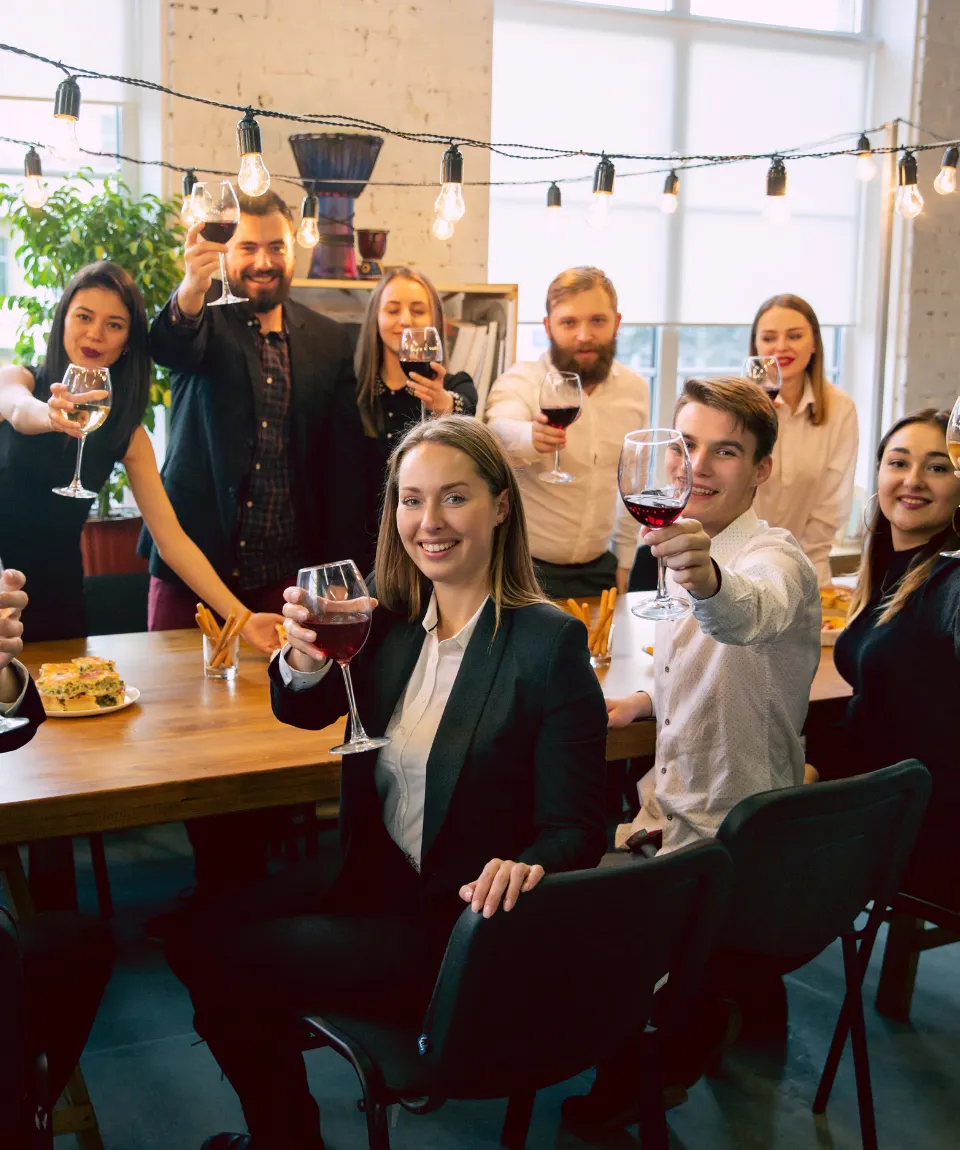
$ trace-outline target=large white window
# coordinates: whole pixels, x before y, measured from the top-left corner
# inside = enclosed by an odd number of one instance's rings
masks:
[[[818,144],[866,125],[873,44],[860,31],[860,5],[853,0],[676,0],[671,5],[593,3],[589,0],[498,0],[494,30],[492,135],[498,141],[645,154],[763,153]],[[842,330],[855,322],[863,189],[851,158],[793,161],[786,155],[790,220],[779,227],[765,217],[767,161],[680,171],[679,209],[670,217],[659,212],[664,175],[660,164],[620,160],[608,227],[598,232],[586,220],[595,159],[520,161],[494,154],[491,160],[492,181],[574,176],[581,182],[562,185],[563,209],[548,216],[544,186],[491,188],[489,274],[493,282],[520,282],[520,321],[533,325],[542,318],[546,286],[559,270],[580,263],[598,264],[612,277],[620,297],[625,343],[661,385],[660,414],[671,409],[676,382],[700,370],[737,367],[746,352],[746,332],[758,303],[773,293],[794,292],[810,300],[821,320],[832,368],[841,386],[852,386],[842,370]],[[520,349],[543,343],[532,325]]]

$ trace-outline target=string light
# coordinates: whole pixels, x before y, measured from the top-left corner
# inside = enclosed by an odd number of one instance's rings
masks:
[[[263,161],[261,135],[259,125],[249,109],[237,126],[238,151],[241,156],[241,163],[238,176],[238,185],[243,192],[252,197],[260,197],[270,188],[270,175]]]
[[[675,170],[671,170],[665,180],[660,205],[661,212],[666,215],[671,215],[675,213],[678,206],[679,176]]]
[[[22,196],[24,203],[30,208],[38,210],[44,206],[48,198],[48,192],[41,179],[42,171],[40,156],[32,146],[26,154],[24,164],[25,181]]]
[[[189,227],[195,222],[194,216],[192,210],[192,196],[193,190],[198,182],[195,174],[193,170],[189,170],[184,174],[182,182],[183,200],[180,213],[181,220]]]
[[[951,146],[945,152],[942,161],[940,170],[934,181],[934,190],[941,195],[948,195],[955,192],[957,184],[957,169],[960,152],[956,146]]]
[[[431,233],[438,240],[446,242],[451,240],[455,232],[455,227],[454,223],[445,219],[441,215],[436,215],[431,226]]]
[[[782,225],[789,221],[790,213],[789,204],[786,197],[787,191],[787,175],[785,165],[781,157],[774,155],[768,170],[766,184],[766,202],[764,210],[764,214],[768,221],[775,225]]]
[[[301,211],[301,221],[296,236],[297,243],[304,248],[313,249],[319,242],[320,238],[318,226],[319,210],[319,201],[317,195],[307,194],[302,202]]]
[[[913,219],[920,214],[924,205],[923,198],[917,185],[918,174],[916,158],[911,151],[906,151],[901,159],[898,168],[898,187],[895,197],[895,207],[898,213],[905,219]]]
[[[864,133],[859,136],[857,144],[857,178],[864,183],[871,181],[876,173],[876,163],[868,136]]]
[[[615,178],[615,169],[613,164],[604,154],[595,169],[591,202],[587,215],[588,222],[592,227],[600,229],[605,228],[609,221],[609,214],[613,193]]]
[[[558,233],[562,220],[562,200],[560,186],[554,182],[547,188],[546,209],[547,230],[552,234]]]
[[[55,131],[55,141],[51,148],[51,155],[68,165],[78,162],[80,158],[80,148],[76,133],[76,126],[80,115],[81,95],[79,85],[72,76],[68,76],[57,86],[54,105]]]
[[[463,157],[456,144],[451,143],[443,154],[441,169],[441,189],[433,207],[438,217],[452,224],[456,223],[465,215],[466,207],[462,193],[463,173]]]

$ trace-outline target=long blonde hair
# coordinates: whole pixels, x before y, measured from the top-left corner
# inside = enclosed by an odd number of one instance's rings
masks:
[[[878,500],[866,528],[866,541],[849,612],[850,622],[869,605],[876,582],[886,569],[894,552],[890,522],[882,512]],[[896,616],[904,607],[913,594],[925,584],[935,566],[941,550],[945,548],[952,550],[960,546],[960,538],[951,520],[950,525],[930,539],[912,560],[894,593],[881,603],[882,608],[875,625],[882,625]],[[926,424],[937,428],[946,436],[950,413],[927,408],[901,418],[889,429],[880,442],[877,453],[878,467],[882,462],[885,451],[892,437],[905,427],[915,424]]]
[[[779,307],[800,312],[811,326],[814,339],[814,351],[806,370],[811,380],[814,402],[808,413],[809,422],[817,427],[823,423],[829,416],[826,390],[828,382],[825,375],[823,342],[819,322],[815,312],[811,305],[799,296],[791,294],[780,294],[770,298],[761,305],[756,314],[750,331],[749,356],[758,355],[756,337],[759,324],[763,315],[772,308]]]
[[[516,479],[498,440],[486,426],[472,417],[449,415],[415,424],[395,448],[389,460],[375,564],[376,596],[385,608],[397,613],[408,612],[410,620],[418,619],[421,609],[421,583],[424,577],[405,550],[396,525],[399,491],[398,474],[403,460],[410,451],[424,443],[438,444],[454,448],[468,456],[494,499],[507,492],[508,508],[506,519],[495,527],[489,571],[490,593],[495,605],[497,628],[500,622],[502,608],[512,609],[546,601],[537,582],[528,543],[524,512]]]
[[[427,293],[431,308],[431,323],[444,339],[444,318],[442,302],[436,289],[428,278],[421,273],[408,267],[398,267],[385,273],[372,291],[358,338],[355,354],[355,372],[357,379],[357,400],[365,435],[375,438],[383,429],[376,397],[377,378],[381,369],[383,354],[383,342],[379,332],[378,317],[381,298],[387,286],[396,279],[401,278],[421,285]]]

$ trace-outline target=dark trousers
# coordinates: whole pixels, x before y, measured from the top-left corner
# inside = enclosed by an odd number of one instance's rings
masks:
[[[302,1016],[327,1010],[360,1010],[372,1017],[419,1019],[428,1003],[447,939],[420,912],[420,878],[397,849],[372,860],[362,883],[332,882],[336,861],[322,855],[243,891],[233,892],[191,916],[166,945],[172,969],[189,989],[195,1010],[195,1027],[239,1096],[249,1130],[259,1150],[297,1150],[316,1145],[320,1111],[309,1092],[302,1051],[308,1040]]]
[[[570,597],[578,599],[589,596],[598,596],[616,584],[617,558],[609,551],[595,559],[583,564],[571,565],[558,565],[534,558],[535,573],[541,586],[550,598],[563,600]]]
[[[197,894],[202,897],[215,895],[221,891],[265,877],[268,865],[270,833],[276,821],[275,812],[252,811],[198,818],[186,823],[186,830],[194,851]],[[148,631],[195,628],[197,596],[187,587],[151,576],[148,603]],[[283,589],[296,583],[296,573],[280,583],[240,593],[240,597],[251,610],[280,613],[283,605]]]
[[[28,1060],[21,1077],[28,1083],[30,1113],[37,1104],[52,1109],[82,1053],[113,966],[114,949],[111,935],[101,923],[70,912],[53,911],[18,925],[23,991],[22,1014],[25,1042],[19,1051],[0,1050],[0,1063],[22,1055]],[[19,1113],[20,1099],[0,1098],[0,1144],[12,1150],[29,1144],[23,1124],[31,1115]],[[0,1006],[5,1020],[0,1024],[0,1033],[9,1034],[9,1023],[18,1016],[15,1003],[3,999],[12,992],[12,986],[0,987]],[[35,1066],[41,1053],[47,1056],[46,1098],[38,1094],[42,1084],[36,1081]]]

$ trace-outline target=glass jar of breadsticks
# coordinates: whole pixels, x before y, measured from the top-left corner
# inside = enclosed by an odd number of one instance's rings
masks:
[[[247,609],[240,615],[232,611],[221,628],[211,612],[203,603],[198,603],[196,619],[203,636],[204,675],[208,678],[222,680],[234,680],[238,672],[240,635],[252,614]]]
[[[566,609],[577,618],[581,619],[587,628],[591,665],[595,668],[610,666],[613,645],[615,626],[613,619],[617,596],[616,587],[603,591],[599,605],[592,608],[588,602],[577,603],[572,597],[566,601]]]

